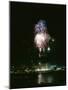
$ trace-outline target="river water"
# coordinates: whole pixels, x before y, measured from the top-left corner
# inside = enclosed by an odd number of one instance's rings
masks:
[[[36,87],[40,87],[45,86],[43,87],[48,86],[55,86],[59,85],[57,86],[61,85],[65,85],[66,83],[66,78],[65,71],[51,71],[49,72],[35,72],[31,73],[19,74],[21,73],[17,74],[11,74],[10,77],[10,88],[23,88]]]

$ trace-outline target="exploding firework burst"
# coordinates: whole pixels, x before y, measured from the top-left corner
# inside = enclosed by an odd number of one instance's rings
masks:
[[[39,51],[39,57],[42,55],[40,54],[42,50],[44,52],[46,47],[48,46],[48,43],[51,37],[50,36],[47,32],[47,26],[46,21],[40,20],[35,26],[35,30],[36,34],[35,35],[34,42]]]
[[[40,20],[35,26],[35,32],[37,33],[41,32],[45,32],[47,28],[47,26],[46,21],[42,20]]]

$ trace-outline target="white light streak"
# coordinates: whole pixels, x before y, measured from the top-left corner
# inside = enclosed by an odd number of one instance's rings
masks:
[[[40,49],[46,47],[49,40],[50,40],[50,36],[45,32],[46,33],[40,32],[42,33],[37,33],[35,36],[34,43],[35,41],[36,47],[38,47],[40,51],[42,50]]]

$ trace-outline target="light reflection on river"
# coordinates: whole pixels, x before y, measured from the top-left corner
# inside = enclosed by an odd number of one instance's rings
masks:
[[[21,73],[17,74],[11,74],[11,78],[10,76],[11,82],[11,88],[17,88],[21,87],[19,88],[23,87],[21,88],[26,87],[30,87],[43,86],[48,86],[61,85],[65,85],[65,71],[51,71],[47,72],[41,72],[33,73],[29,73],[19,74]]]
[[[41,71],[38,75],[38,76],[37,80],[38,79],[37,83],[39,84],[44,83],[42,84],[49,83],[53,83],[53,77],[50,75],[42,74]]]

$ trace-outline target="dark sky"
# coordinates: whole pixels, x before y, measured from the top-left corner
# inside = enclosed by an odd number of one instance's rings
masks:
[[[38,20],[42,19],[47,21],[48,29],[48,31],[51,36],[55,38],[56,46],[56,60],[54,60],[62,64],[66,63],[65,62],[66,50],[65,52],[66,46],[66,6],[64,5],[58,5],[42,4],[27,3],[19,2],[10,2],[10,50],[11,54],[10,58],[11,60],[11,64],[21,64],[25,62],[29,62],[30,60],[31,53],[34,49],[33,50],[34,46],[33,40],[34,38],[34,26],[38,21]]]

